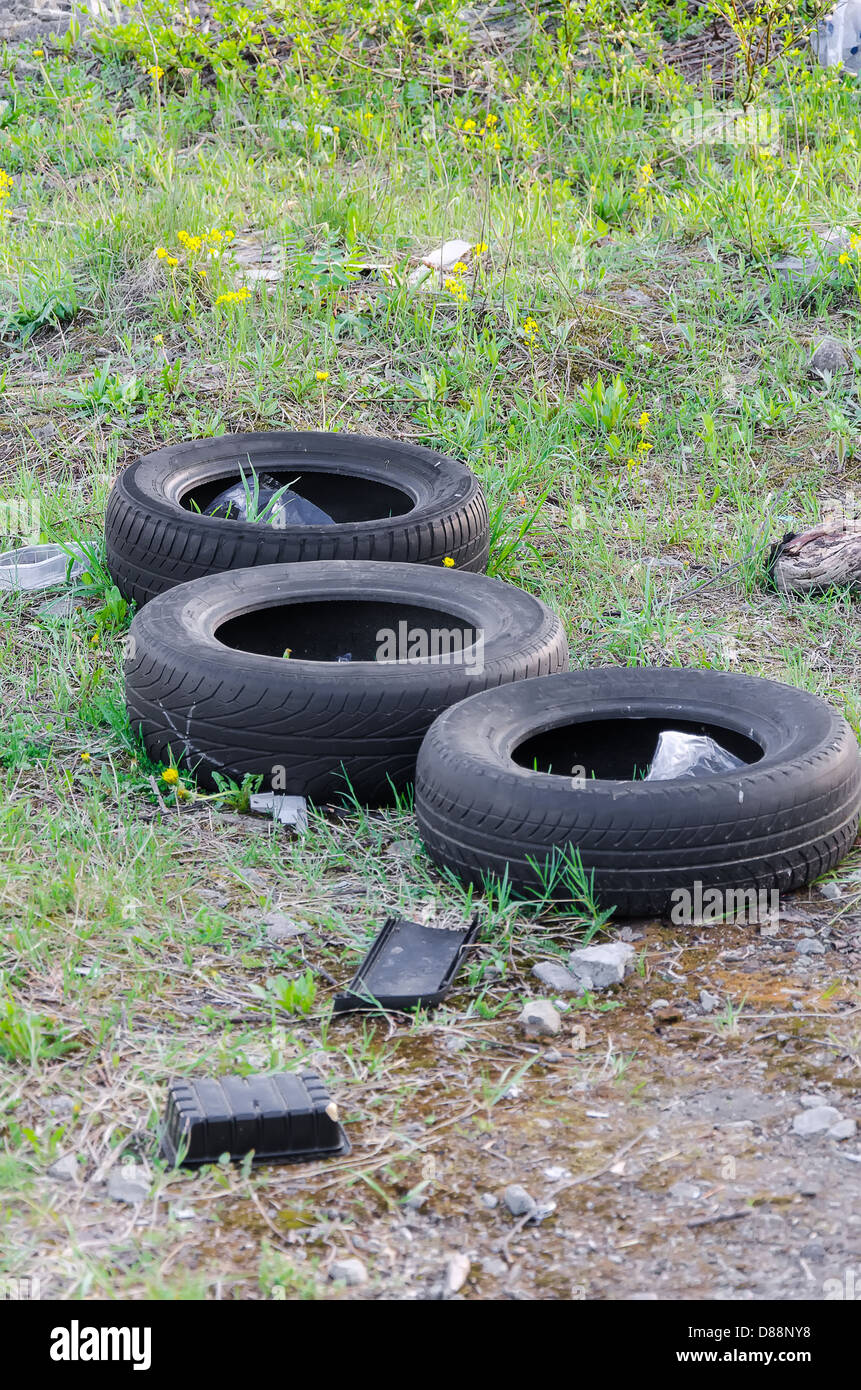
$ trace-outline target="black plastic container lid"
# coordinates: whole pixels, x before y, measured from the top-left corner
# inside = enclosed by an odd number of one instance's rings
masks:
[[[175,1079],[170,1083],[162,1133],[161,1153],[172,1165],[193,1166],[217,1162],[225,1152],[235,1161],[254,1151],[254,1162],[299,1162],[348,1154],[351,1146],[338,1119],[338,1111],[320,1077],[312,1071],[297,1073],[259,1074],[243,1077],[236,1075],[208,1078]]]
[[[381,1009],[400,1011],[422,1007],[431,1008],[442,1002],[452,985],[466,948],[477,935],[478,919],[477,913],[468,926],[461,929],[434,927],[392,917],[387,920],[355,974],[346,993],[337,995],[334,1001],[334,1012]]]

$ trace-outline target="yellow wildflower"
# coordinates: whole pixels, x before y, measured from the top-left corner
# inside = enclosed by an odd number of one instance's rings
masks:
[[[166,247],[160,246],[155,248],[155,255],[160,259],[165,259],[170,255]]]
[[[498,124],[499,117],[493,113],[489,113],[486,117],[485,122],[485,126],[491,129]]]
[[[164,69],[157,64],[147,66],[147,72],[153,82],[156,83],[164,76]]]
[[[640,416],[638,422],[638,426],[641,431],[645,432],[649,424],[650,417],[647,411],[643,411]]]
[[[467,119],[463,124],[463,131],[466,133],[473,133],[476,129],[476,122],[472,119]]]
[[[640,167],[640,177],[643,185],[647,185],[653,177],[654,173],[653,169],[650,163],[646,163]]]
[[[177,784],[179,780],[178,770],[175,767],[171,766],[162,771],[162,779],[166,784],[171,785]]]
[[[325,370],[318,370],[315,374],[317,381],[322,383],[329,379],[329,372]]]
[[[443,560],[443,565],[447,568],[453,568],[455,565],[455,561],[452,557],[446,556]]]
[[[488,251],[488,244],[484,241],[477,243],[473,249],[473,255],[477,257],[484,254]]]
[[[848,253],[844,252],[839,255],[839,264],[844,265],[848,263],[850,259]]]
[[[457,261],[452,266],[452,270],[453,274],[460,275],[466,274],[468,267],[463,261]]]
[[[91,756],[89,752],[84,751],[80,753],[80,758],[82,762],[87,763],[91,760]]]
[[[33,50],[33,58],[42,58],[44,55],[44,49],[38,48]]]
[[[161,346],[164,342],[164,338],[163,334],[159,333],[154,336],[153,341],[155,345]]]

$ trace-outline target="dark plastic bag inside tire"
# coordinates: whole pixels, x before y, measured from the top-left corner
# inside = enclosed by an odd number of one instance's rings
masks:
[[[421,835],[431,857],[469,883],[507,877],[517,891],[534,895],[551,865],[565,855],[591,876],[598,904],[624,915],[666,914],[706,889],[790,891],[806,884],[838,863],[856,840],[861,802],[861,763],[855,738],[847,722],[823,700],[790,686],[742,675],[699,671],[603,668],[557,675],[527,686],[487,691],[442,714],[429,731],[419,755],[416,778],[416,813]],[[709,736],[742,760],[742,767],[715,775],[662,781],[644,779],[661,732],[668,729]],[[560,881],[557,892],[562,899],[570,892]]]
[[[209,576],[161,594],[137,613],[130,631],[125,677],[129,716],[153,761],[183,763],[203,786],[215,787],[217,774],[240,784],[246,775],[263,778],[262,789],[325,800],[342,798],[349,784],[363,802],[384,803],[413,780],[419,744],[432,721],[444,708],[486,687],[559,671],[568,665],[567,645],[560,619],[535,597],[488,576],[422,566],[335,561],[265,567]],[[352,660],[340,660],[347,646]]]
[[[454,568],[483,572],[488,561],[489,531],[487,505],[478,479],[460,462],[422,447],[360,435],[320,432],[233,434],[169,446],[134,461],[116,479],[108,500],[105,522],[107,566],[123,596],[141,606],[157,594],[203,575],[259,565],[341,559],[437,565],[453,560]],[[276,525],[204,514],[214,500],[240,481],[240,471],[292,485],[296,494],[330,517],[331,522]]]

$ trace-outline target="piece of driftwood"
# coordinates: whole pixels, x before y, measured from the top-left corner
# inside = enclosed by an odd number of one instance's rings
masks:
[[[800,534],[788,533],[772,549],[768,564],[768,570],[775,587],[782,592],[807,593],[822,593],[833,587],[861,587],[861,519],[838,518],[826,521]]]

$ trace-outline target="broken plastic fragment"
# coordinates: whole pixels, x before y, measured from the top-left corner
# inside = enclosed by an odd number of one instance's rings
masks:
[[[307,831],[307,802],[305,797],[267,792],[251,794],[249,806],[252,812],[268,814],[282,823],[294,827],[301,835]]]
[[[679,731],[670,730],[661,732],[653,760],[645,780],[667,780],[709,776],[734,770],[745,765],[743,761],[723,748],[708,736],[687,734]]]

